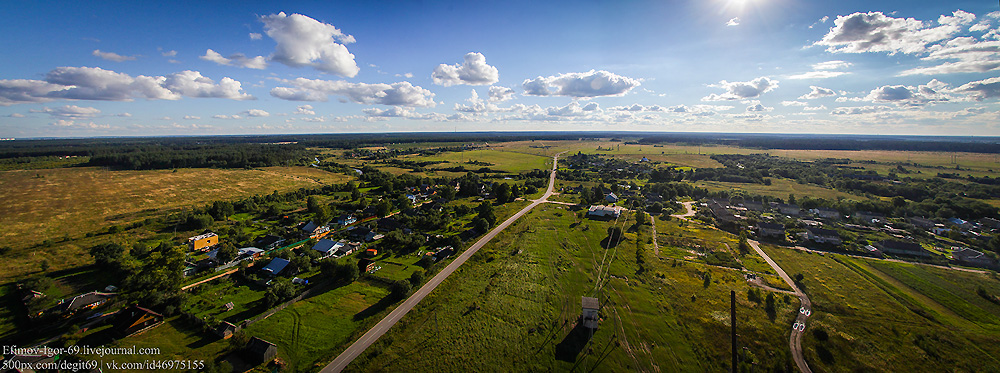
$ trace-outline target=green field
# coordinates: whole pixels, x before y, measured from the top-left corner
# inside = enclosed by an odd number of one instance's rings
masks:
[[[137,171],[109,171],[98,168],[89,167],[0,172],[0,198],[6,202],[0,206],[0,225],[5,228],[0,235],[4,245],[16,249],[5,257],[5,264],[0,267],[0,282],[36,271],[42,258],[50,261],[52,270],[66,269],[89,263],[90,259],[78,242],[60,243],[67,239],[77,239],[110,226],[138,221],[187,207],[198,206],[219,200],[230,200],[254,195],[347,181],[349,176],[303,167],[273,167],[249,170],[211,169],[189,169]],[[39,244],[45,244],[30,253],[22,249]]]
[[[936,272],[927,267],[849,258],[833,254],[819,255],[765,245],[764,250],[790,275],[802,273],[804,288],[813,303],[813,312],[803,339],[804,355],[814,371],[921,371],[931,367],[945,367],[959,371],[981,371],[985,368],[1000,366],[1000,334],[989,319],[965,319],[950,308],[966,308],[961,303],[983,307],[967,289],[981,283],[995,290],[1000,284],[995,278],[951,270]],[[926,295],[881,272],[881,268],[892,274],[900,270],[918,274],[923,282],[966,282],[966,285],[950,287],[952,294],[933,293]],[[981,309],[987,312],[998,312],[994,305]],[[961,304],[948,304],[960,298]]]
[[[512,173],[518,173],[535,169],[551,169],[551,158],[541,156],[510,151],[492,150],[472,150],[459,152],[445,152],[429,156],[400,157],[405,160],[434,161],[447,161],[447,163],[427,167],[431,169],[461,165],[468,169],[477,169],[481,167],[488,167],[494,170],[500,170]],[[482,166],[465,163],[470,161],[477,161],[492,164],[491,166]]]
[[[822,198],[830,200],[835,200],[839,198],[852,199],[861,199],[861,197],[835,190],[815,185],[805,184],[799,184],[793,180],[777,178],[773,178],[771,185],[739,183],[715,181],[700,181],[693,183],[694,186],[705,188],[711,191],[728,191],[731,195],[742,192],[747,195],[758,195],[774,197],[784,199],[788,198],[789,194],[794,194],[799,197],[808,196],[815,198]]]
[[[728,341],[728,295],[731,288],[739,293],[741,335],[759,365],[785,367],[790,361],[785,353],[771,347],[788,345],[786,329],[795,306],[777,297],[778,311],[774,320],[769,319],[761,305],[746,300],[749,287],[740,272],[687,263],[676,265],[652,260],[652,249],[643,243],[649,236],[645,228],[626,234],[627,240],[607,251],[600,246],[610,222],[579,220],[573,212],[561,206],[543,205],[529,213],[477,253],[386,334],[347,368],[353,371],[488,371],[497,369],[523,371],[572,370],[626,371],[687,370],[710,371],[727,370],[729,348]],[[585,346],[588,334],[579,328],[574,331],[582,296],[600,295],[603,305],[601,327],[594,332],[589,348]],[[595,290],[598,268],[604,268],[606,284],[599,295]],[[702,275],[711,272],[711,282],[706,288]],[[640,272],[637,253],[645,258]]]

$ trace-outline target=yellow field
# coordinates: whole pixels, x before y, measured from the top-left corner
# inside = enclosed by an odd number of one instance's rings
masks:
[[[140,220],[164,210],[204,204],[217,200],[226,200],[316,185],[348,181],[348,176],[305,167],[272,167],[255,170],[190,169],[138,171],[109,171],[98,168],[88,167],[0,172],[0,200],[5,201],[0,207],[0,224],[4,229],[0,234],[5,246],[17,248],[31,246],[43,241],[65,237],[77,237],[112,225]]]

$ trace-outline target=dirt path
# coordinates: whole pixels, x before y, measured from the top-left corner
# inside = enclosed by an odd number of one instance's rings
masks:
[[[800,300],[800,312],[796,317],[790,337],[789,343],[793,358],[800,371],[804,373],[810,373],[812,372],[804,358],[802,351],[801,344],[802,336],[804,332],[804,327],[800,330],[794,328],[794,325],[805,325],[808,316],[801,311],[811,312],[811,302],[806,294],[797,287],[789,276],[759,247],[758,242],[751,240],[747,240],[750,245],[778,274],[793,290]]]
[[[220,274],[188,285],[182,287],[181,290],[184,291],[199,285],[231,274],[236,272],[239,268],[234,268],[224,272]]]
[[[694,201],[689,201],[691,202],[683,202],[682,205],[686,208],[686,212],[682,214],[670,215],[673,217],[685,220],[688,220],[688,218],[695,215],[695,212],[693,208]]]
[[[954,270],[982,274],[987,274],[990,272],[983,270],[979,270],[957,267],[944,266],[932,264],[895,259],[887,258],[879,258],[841,253],[820,251],[810,249],[800,246],[794,246],[792,249],[821,254],[831,254],[842,255],[856,258],[874,260],[880,260],[899,263],[920,265],[939,268],[941,269]]]

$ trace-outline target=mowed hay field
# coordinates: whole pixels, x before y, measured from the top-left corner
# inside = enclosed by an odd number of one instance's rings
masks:
[[[348,176],[305,167],[273,167],[253,170],[193,169],[134,171],[109,171],[99,168],[89,167],[0,172],[0,200],[5,201],[0,207],[0,224],[4,229],[0,234],[5,246],[16,248],[28,247],[45,241],[67,237],[73,238],[116,224],[133,222],[152,216],[161,211],[205,204],[218,200],[230,200],[253,195],[347,181]]]

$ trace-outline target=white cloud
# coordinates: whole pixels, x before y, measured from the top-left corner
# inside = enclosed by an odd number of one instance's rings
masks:
[[[720,95],[716,94],[712,94],[702,98],[702,101],[744,100],[758,97],[762,94],[770,91],[778,87],[778,81],[765,77],[759,77],[753,80],[745,82],[728,82],[724,80],[717,84],[710,85],[710,87],[721,88],[725,89],[726,93]]]
[[[408,73],[399,74],[395,74],[395,77],[399,77],[412,78],[414,75],[412,73],[406,72]]]
[[[356,41],[353,36],[345,34],[334,26],[300,14],[293,14],[289,16],[282,12],[261,17],[266,34],[277,42],[276,50],[271,56],[271,60],[275,61],[294,67],[310,66],[318,70],[346,77],[355,77],[360,70],[354,57],[343,44],[348,44]]]
[[[848,68],[854,65],[852,63],[839,60],[834,60],[830,61],[827,61],[814,64],[811,66],[815,70],[835,70]]]
[[[266,117],[271,116],[269,115],[271,114],[266,111],[258,109],[252,109],[242,112],[242,114],[248,117]]]
[[[195,71],[185,71],[164,76],[141,76],[133,77],[126,74],[99,68],[83,67],[59,67],[49,72],[44,81],[32,80],[0,80],[0,105],[33,102],[45,102],[61,99],[76,100],[130,101],[137,98],[176,100],[184,96],[226,98],[239,100],[254,99],[249,94],[243,93],[240,82],[227,77],[220,80],[219,84]]]
[[[73,120],[66,120],[60,119],[50,125],[63,128],[96,129],[109,129],[110,125],[106,124],[100,125],[93,122],[89,122],[85,123],[81,122],[77,122]]]
[[[646,106],[637,103],[629,106],[620,106],[612,107],[607,110],[611,111],[619,111],[642,112],[667,112],[669,109],[658,105]]]
[[[282,82],[293,87],[275,87],[269,92],[272,96],[286,100],[299,101],[326,101],[329,94],[343,96],[354,103],[423,107],[433,107],[437,103],[433,101],[434,93],[408,82],[400,82],[391,84],[379,83],[374,84],[358,83],[351,83],[344,81],[333,81],[314,79],[299,78],[292,80],[282,80]]]
[[[805,111],[818,111],[827,110],[827,107],[824,105],[818,105],[820,106],[811,107],[807,106],[802,109]]]
[[[252,40],[261,40],[262,38],[262,34],[258,33],[249,33],[249,38]]]
[[[758,104],[750,106],[747,107],[745,111],[748,112],[769,112],[773,110],[775,108],[771,107],[766,107],[759,103]]]
[[[969,94],[971,99],[978,101],[990,98],[995,98],[1000,97],[1000,77],[994,77],[968,83],[967,83],[955,89],[956,92],[966,93]]]
[[[130,117],[134,116],[132,114],[127,112],[123,112],[123,113],[116,114],[116,116],[121,117]]]
[[[807,104],[806,102],[796,101],[783,101],[780,103],[784,106],[807,106]]]
[[[891,110],[891,108],[887,106],[861,106],[859,107],[839,107],[834,109],[830,114],[835,115],[854,115],[869,114],[885,112]]]
[[[924,52],[929,44],[947,39],[962,29],[957,22],[947,23],[935,27],[931,27],[923,22],[912,18],[895,18],[887,16],[880,12],[874,12],[862,13],[858,12],[847,16],[838,16],[834,22],[835,26],[819,41],[815,45],[828,46],[827,51],[833,53],[853,53],[880,52],[912,54]],[[964,16],[962,11],[955,11],[955,19],[960,19]],[[945,20],[951,22],[952,18],[941,17]]]
[[[959,37],[951,40],[943,44],[934,46],[929,54],[921,59],[927,61],[938,61],[945,60],[949,61],[934,66],[909,69],[901,72],[899,76],[916,75],[932,75],[954,73],[980,73],[1000,69],[1000,41],[978,41],[971,37]]]
[[[313,111],[313,106],[309,105],[300,105],[302,106],[297,106],[296,110],[293,114],[302,115],[315,115],[315,111]]]
[[[946,93],[949,91],[947,85],[935,79],[924,85],[917,86],[889,85],[883,86],[873,89],[864,100],[879,103],[894,103],[900,106],[921,106],[939,102],[950,101],[951,97]]]
[[[7,115],[7,117],[16,118],[24,118],[25,116],[25,115],[18,113],[14,113]]]
[[[834,90],[816,86],[810,86],[811,91],[810,92],[799,97],[799,99],[804,99],[808,100],[821,98],[825,97],[836,96],[837,94]]]
[[[202,118],[198,116],[187,115],[183,117],[183,119],[188,120],[199,120]]]
[[[534,79],[525,80],[522,85],[526,95],[543,96],[595,97],[604,96],[622,96],[632,89],[640,85],[640,81],[605,71],[591,70],[585,73],[569,73],[546,77],[538,77]]]
[[[134,60],[138,57],[135,56],[127,56],[121,55],[111,52],[103,52],[99,50],[95,49],[92,53],[92,55],[103,59],[117,62],[121,62]]]
[[[471,97],[466,101],[470,104],[462,104],[456,103],[454,106],[454,110],[460,112],[478,114],[503,111],[492,101],[487,102],[479,98],[478,93],[474,90],[471,91]]]
[[[177,51],[175,50],[169,50],[171,51],[161,52],[161,54],[162,56],[167,57],[173,57],[177,55]]]
[[[223,115],[219,114],[221,115],[213,115],[213,118],[220,119],[238,119],[242,118],[238,115]]]
[[[264,69],[267,67],[267,62],[263,56],[259,56],[250,58],[240,53],[233,54],[228,57],[224,57],[220,54],[211,49],[207,49],[206,54],[198,58],[222,65],[234,66],[243,68]]]
[[[503,102],[508,101],[514,99],[516,94],[514,90],[506,87],[496,86],[491,86],[488,90],[489,101],[496,102]]]
[[[848,74],[850,74],[849,72],[833,71],[812,71],[804,73],[788,76],[789,79],[794,79],[798,80],[807,79],[823,79],[836,77]]]
[[[54,108],[33,109],[29,112],[36,113],[46,113],[54,117],[77,118],[93,117],[100,113],[100,110],[92,107],[82,107],[74,105],[65,105],[65,106]]]
[[[436,67],[431,75],[434,84],[445,86],[451,86],[460,84],[473,85],[487,85],[495,83],[499,80],[498,68],[486,64],[486,58],[482,53],[471,52],[464,55],[464,63],[453,65],[441,64]]]
[[[726,23],[726,26],[738,26],[740,23],[740,19],[737,17],[735,17],[731,19]]]

